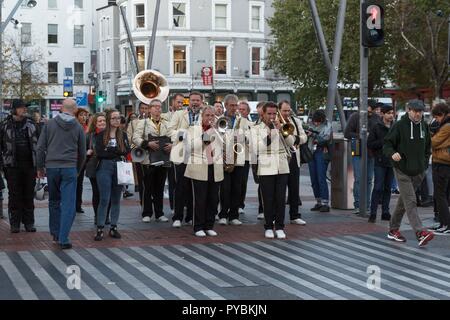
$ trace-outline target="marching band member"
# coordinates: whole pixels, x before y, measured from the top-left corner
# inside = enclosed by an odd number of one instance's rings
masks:
[[[265,238],[274,238],[274,221],[275,223],[275,233],[277,238],[282,239],[286,238],[284,231],[285,205],[285,198],[289,172],[288,153],[291,146],[291,139],[286,139],[280,134],[281,124],[277,117],[277,113],[278,109],[276,104],[272,102],[266,102],[263,107],[263,114],[262,123],[253,128],[252,137],[256,136],[258,144],[258,173],[264,207],[265,226]]]
[[[166,222],[169,220],[164,216],[163,207],[163,201],[164,185],[166,178],[167,168],[160,166],[156,166],[151,164],[148,156],[142,163],[143,175],[143,210],[142,212],[143,222],[150,222],[150,219],[153,214],[153,207],[155,211],[155,220],[158,222]],[[155,99],[150,102],[149,109],[149,113],[150,117],[139,121],[135,130],[133,137],[133,144],[151,152],[155,152],[161,150],[169,154],[173,144],[159,145],[159,141],[150,141],[149,136],[160,137],[168,135],[167,122],[161,118],[161,111],[162,101]]]
[[[259,220],[263,220],[264,218],[263,204],[262,199],[261,190],[258,177],[257,178],[257,159],[255,159],[256,161],[252,161],[252,171],[255,183],[257,183],[258,185],[257,194],[258,192],[258,212],[257,219]],[[258,125],[262,122],[263,114],[262,110],[263,111],[262,107],[267,102],[263,101],[262,101],[257,104],[256,109],[258,114],[258,118],[254,124],[254,125]]]
[[[184,95],[180,93],[176,93],[173,97],[171,106],[169,106],[169,111],[160,116],[168,122],[169,124],[172,117],[177,111],[182,110],[183,106],[184,99]],[[176,183],[175,182],[175,167],[172,162],[171,165],[168,169],[167,175],[169,194],[169,200],[170,208],[173,215],[174,213],[174,196]]]
[[[139,120],[144,119],[148,117],[148,112],[149,106],[141,101],[139,104],[139,114],[138,118],[130,122],[127,129],[127,136],[131,141],[133,136]],[[137,186],[139,194],[140,204],[142,207],[143,193],[142,183],[143,177],[143,172],[141,164],[137,162],[133,162],[133,167],[135,171],[135,175],[137,182]],[[132,149],[136,147],[133,143],[131,146]]]
[[[170,159],[175,165],[175,179],[176,183],[175,192],[175,210],[173,218],[173,227],[179,228],[183,219],[183,212],[185,205],[187,208],[187,214],[184,221],[188,224],[191,223],[193,212],[193,202],[192,185],[190,179],[184,176],[186,168],[185,157],[185,143],[184,138],[189,127],[201,122],[200,110],[203,100],[203,94],[196,92],[191,92],[190,95],[189,108],[185,110],[176,111],[173,115],[169,124],[168,131],[173,143],[173,147],[171,151]]]
[[[224,177],[222,160],[222,141],[216,135],[216,131],[211,127],[215,119],[214,107],[210,106],[205,106],[202,112],[202,121],[200,125],[191,126],[188,132],[188,136],[191,153],[186,167],[185,176],[192,180],[194,199],[194,230],[195,236],[202,237],[207,236],[217,236],[217,232],[213,230],[215,220],[215,216],[219,198],[219,186]]]
[[[250,160],[249,147],[247,144],[245,147],[245,162],[243,176],[242,181],[241,194],[239,206],[239,213],[242,214],[244,213],[246,195],[250,165]],[[242,117],[242,118],[247,120],[247,125],[244,127],[240,126],[243,131],[244,129],[244,133],[249,131],[254,124],[250,118],[250,107],[247,101],[240,101],[238,105],[238,111]]]
[[[245,155],[242,151],[238,154],[234,154],[232,147],[236,144],[241,143],[245,141],[237,141],[237,138],[243,137],[242,135],[243,131],[242,128],[248,127],[248,120],[236,115],[236,111],[238,104],[238,97],[233,94],[229,94],[224,98],[224,102],[226,111],[224,115],[228,120],[229,127],[226,129],[234,129],[227,131],[225,136],[227,157],[226,164],[235,168],[228,171],[226,168],[224,174],[224,179],[221,185],[220,199],[221,209],[219,216],[219,224],[224,225],[228,224],[237,226],[243,224],[239,219],[239,207],[241,198],[242,180],[244,173]]]
[[[222,102],[220,101],[215,101],[213,105],[214,107],[215,112],[215,116],[218,117],[222,116],[224,112],[224,108]]]
[[[290,220],[292,224],[305,225],[306,223],[301,217],[301,215],[298,210],[299,202],[300,165],[300,151],[299,146],[307,142],[307,137],[303,129],[301,121],[293,116],[291,116],[292,110],[288,101],[284,100],[278,104],[281,116],[285,122],[293,124],[295,129],[293,135],[291,135],[286,139],[294,139],[290,142],[295,146],[292,150],[292,156],[289,162],[289,167],[290,173],[288,179],[288,188],[289,210]]]

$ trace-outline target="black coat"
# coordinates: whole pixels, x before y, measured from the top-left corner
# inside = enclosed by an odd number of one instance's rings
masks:
[[[367,146],[372,152],[374,156],[375,160],[375,165],[383,167],[392,167],[390,159],[386,157],[383,153],[384,138],[388,132],[389,132],[390,128],[386,127],[383,122],[378,122],[370,129],[368,139]]]

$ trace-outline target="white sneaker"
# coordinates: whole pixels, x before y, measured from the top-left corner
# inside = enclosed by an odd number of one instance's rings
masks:
[[[200,237],[205,237],[206,235],[206,233],[202,230],[195,232],[195,236]]]
[[[241,214],[244,214],[245,213],[243,209],[241,208],[240,207],[238,211],[240,215]]]
[[[181,221],[179,220],[175,220],[172,225],[172,226],[176,228],[180,228],[181,226]]]
[[[260,220],[264,220],[264,213],[261,213],[257,215],[257,219]]]
[[[280,239],[285,239],[286,237],[286,235],[284,231],[282,230],[276,230],[275,233],[277,238]]]
[[[226,218],[222,218],[220,219],[219,219],[218,223],[221,225],[227,225],[227,219]]]
[[[163,216],[160,217],[155,220],[158,222],[168,222],[169,220],[167,217]]]
[[[269,229],[265,230],[265,238],[273,239],[274,238],[274,234],[273,230]]]
[[[291,220],[291,224],[304,225],[306,225],[306,221],[303,220],[299,218],[293,220]]]
[[[142,221],[145,223],[149,223],[151,220],[152,219],[148,216],[146,216],[142,218]]]
[[[232,219],[234,220],[231,220],[230,224],[233,225],[237,226],[242,225],[242,222],[241,221],[237,219]]]
[[[219,234],[213,230],[206,230],[206,234],[209,236],[216,236]]]

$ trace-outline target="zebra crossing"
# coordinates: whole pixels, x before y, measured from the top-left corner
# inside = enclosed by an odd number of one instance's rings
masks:
[[[382,235],[360,235],[302,240],[272,241],[259,241],[247,243],[178,245],[166,246],[114,248],[78,248],[66,251],[43,250],[39,251],[0,252],[0,299],[19,299],[32,300],[41,299],[84,300],[114,299],[125,300],[144,299],[159,300],[228,300],[273,298],[294,299],[370,300],[391,299],[399,300],[422,299],[437,300],[450,298],[450,258],[417,247],[386,241]],[[78,266],[81,273],[75,275],[79,284],[78,288],[69,287],[74,275],[66,269],[71,266]],[[371,267],[379,268],[379,287],[369,286],[374,275],[367,270]]]

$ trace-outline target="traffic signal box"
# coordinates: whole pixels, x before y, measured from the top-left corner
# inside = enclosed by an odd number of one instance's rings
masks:
[[[362,10],[361,15],[362,45],[369,48],[372,47],[381,47],[384,43],[384,12],[383,1],[367,0],[362,3],[361,10]]]

